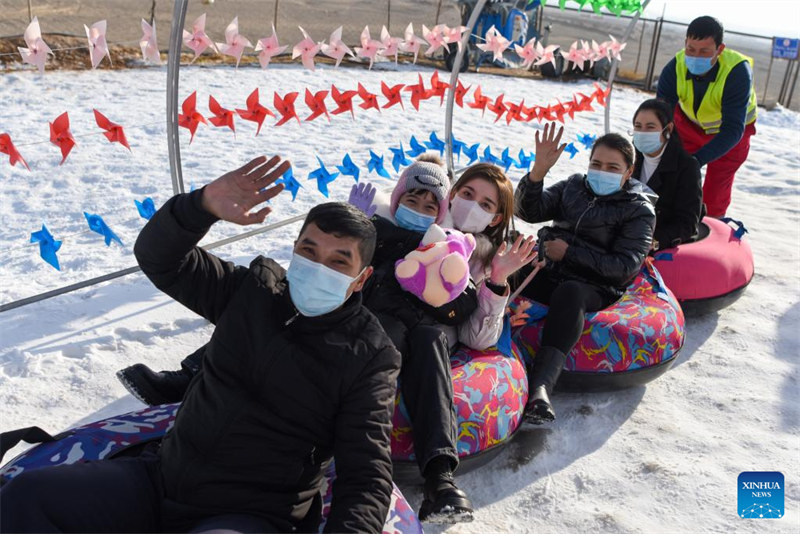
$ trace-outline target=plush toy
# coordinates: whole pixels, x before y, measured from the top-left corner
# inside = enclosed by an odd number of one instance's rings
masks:
[[[454,300],[467,286],[470,274],[468,260],[476,245],[473,235],[449,229],[445,230],[434,224],[429,227],[418,248],[395,263],[395,275],[402,288],[434,307],[439,307]]]

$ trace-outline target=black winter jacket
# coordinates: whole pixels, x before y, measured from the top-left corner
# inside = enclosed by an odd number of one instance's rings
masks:
[[[400,319],[408,329],[422,322],[429,323],[433,322],[448,325],[457,325],[467,320],[472,312],[477,308],[477,293],[474,285],[471,281],[466,290],[453,301],[440,307],[435,308],[425,303],[412,294],[403,290],[395,276],[395,263],[419,246],[424,233],[403,229],[387,219],[376,215],[371,218],[377,233],[376,248],[372,263],[374,271],[364,288],[364,303],[370,311],[379,315],[387,314]]]
[[[208,514],[241,513],[265,516],[283,530],[318,524],[322,465],[335,455],[337,472],[326,532],[380,532],[386,519],[391,492],[390,430],[400,356],[374,316],[362,305],[360,293],[352,296],[340,309],[313,319],[298,314],[291,302],[284,269],[273,261],[259,256],[247,269],[222,260],[196,246],[216,219],[200,206],[202,190],[172,198],[149,220],[136,242],[135,253],[140,266],[156,287],[216,325],[200,371],[191,382],[173,428],[164,439],[160,452],[166,498],[180,507],[205,510]]]
[[[657,220],[654,236],[660,248],[670,248],[679,244],[693,241],[696,237],[702,209],[702,189],[700,167],[696,159],[687,153],[677,135],[673,133],[665,148],[658,166],[646,184],[651,189],[659,196],[655,207]],[[633,177],[639,179],[642,174],[644,155],[637,150]]]
[[[628,181],[621,191],[607,196],[596,196],[586,182],[585,175],[576,174],[543,190],[543,182],[532,183],[527,175],[521,179],[515,193],[515,214],[530,223],[553,220],[553,227],[548,229],[549,237],[562,239],[569,244],[563,260],[552,264],[553,276],[564,280],[573,279],[594,284],[606,290],[612,296],[619,297],[637,275],[650,249],[655,221],[653,205],[644,193],[638,181]]]

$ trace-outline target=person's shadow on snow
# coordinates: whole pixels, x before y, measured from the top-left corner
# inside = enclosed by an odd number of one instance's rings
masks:
[[[800,408],[796,400],[800,397],[800,386],[798,378],[800,371],[800,366],[797,361],[797,352],[800,345],[800,303],[796,303],[785,312],[779,320],[777,325],[778,335],[773,352],[776,356],[792,363],[796,368],[785,378],[781,390],[780,398],[782,399],[781,416],[784,429],[788,431],[800,427]]]

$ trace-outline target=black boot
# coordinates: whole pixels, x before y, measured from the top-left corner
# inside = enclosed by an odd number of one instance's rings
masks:
[[[474,511],[471,502],[464,492],[458,488],[454,482],[450,457],[440,456],[431,460],[425,470],[424,500],[420,508],[418,516],[420,521],[442,524],[450,524],[462,522],[470,522],[474,519],[473,515]]]
[[[179,371],[169,371],[155,372],[143,364],[136,364],[116,372],[116,376],[127,390],[136,398],[147,405],[158,405],[179,402],[181,401],[194,375],[185,368]]]
[[[555,413],[549,398],[566,361],[566,355],[555,347],[542,347],[535,356],[532,370],[529,376],[529,395],[523,418],[523,423],[539,425],[555,421]]]

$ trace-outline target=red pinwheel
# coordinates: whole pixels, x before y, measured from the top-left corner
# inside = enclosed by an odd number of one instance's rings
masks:
[[[594,109],[591,104],[593,100],[593,96],[588,96],[582,93],[577,93],[577,96],[580,96],[581,99],[579,103],[577,103],[575,107],[576,111],[584,111],[593,112]]]
[[[403,101],[401,97],[401,92],[405,86],[404,84],[399,84],[389,87],[383,80],[381,83],[381,89],[384,96],[387,100],[387,103],[382,107],[385,109],[397,104],[400,104],[402,109],[404,109]]]
[[[369,92],[363,86],[359,81],[358,86],[358,94],[363,102],[358,106],[365,110],[373,108],[380,111],[380,107],[377,99],[377,95]]]
[[[332,84],[331,95],[338,107],[333,111],[331,113],[335,115],[349,111],[354,119],[354,113],[352,99],[357,93],[357,91],[349,90],[340,92],[336,86]]]
[[[563,118],[567,111],[563,104],[557,99],[558,104],[551,106],[552,111],[555,113],[556,119],[563,124],[564,122]]]
[[[10,135],[6,133],[2,133],[0,136],[0,153],[6,154],[10,156],[10,163],[13,167],[17,162],[21,162],[24,167],[30,171],[29,166],[11,141]]]
[[[520,119],[529,122],[540,117],[539,112],[540,106],[535,106],[527,107],[521,104],[520,115],[525,117]]]
[[[451,86],[447,83],[439,81],[438,70],[432,74],[430,81],[432,86],[427,93],[429,97],[436,96],[440,96],[440,105],[442,105],[444,97],[447,91]]]
[[[281,98],[276,91],[274,94],[273,103],[276,111],[282,115],[281,119],[274,126],[281,126],[293,118],[297,120],[300,124],[300,120],[296,113],[294,103],[299,93],[297,92],[289,92]]]
[[[494,102],[487,105],[489,110],[496,114],[495,123],[500,119],[507,109],[505,103],[503,102],[504,94],[500,94],[495,100]]]
[[[193,140],[196,130],[200,123],[207,124],[206,120],[196,109],[196,91],[186,98],[182,104],[182,108],[183,114],[178,114],[178,125],[189,130],[191,134],[190,145]]]
[[[327,119],[330,121],[330,117],[325,103],[325,99],[328,95],[328,91],[319,91],[315,93],[311,93],[310,90],[306,88],[305,95],[305,102],[307,106],[312,112],[305,120],[307,121],[311,121],[320,116],[324,113]]]
[[[58,117],[57,117],[53,123],[50,123],[50,141],[61,149],[62,157],[61,165],[63,164],[71,150],[75,145],[76,143],[69,129],[69,120],[68,113],[65,112]]]
[[[213,96],[209,95],[209,109],[215,116],[207,118],[215,127],[229,127],[235,134],[235,126],[234,122],[235,112],[231,110],[222,107]]]
[[[128,143],[122,126],[112,122],[96,109],[93,109],[96,122],[101,129],[106,130],[103,134],[110,142],[117,142],[130,150],[131,149]]]
[[[599,84],[595,82],[594,85],[596,89],[593,93],[593,95],[598,104],[605,107],[606,103],[605,102],[606,97],[610,94],[611,88],[606,89],[604,90]]]
[[[522,110],[525,109],[524,104],[524,99],[518,104],[510,103],[506,103],[507,110],[506,113],[506,120],[507,124],[511,124],[512,120],[523,121],[522,114]]]
[[[475,109],[482,109],[482,117],[485,112],[487,104],[491,101],[491,99],[482,95],[480,84],[473,92],[473,97],[474,101],[472,103],[468,103],[468,107]]]
[[[553,106],[549,106],[545,107],[539,107],[540,114],[539,118],[540,122],[542,118],[546,119],[548,121],[553,121],[556,119],[553,115]]]
[[[458,106],[463,108],[463,99],[466,94],[470,89],[471,85],[465,87],[459,79],[455,92],[455,102]]]
[[[411,102],[414,108],[419,112],[419,104],[420,100],[426,99],[430,96],[425,88],[421,75],[418,74],[418,84],[414,85],[407,85],[403,90],[411,92]]]
[[[274,113],[260,104],[259,101],[259,91],[257,87],[247,98],[247,109],[236,109],[237,114],[244,120],[255,122],[258,124],[256,135],[258,135],[264,121],[267,116],[275,117]]]

